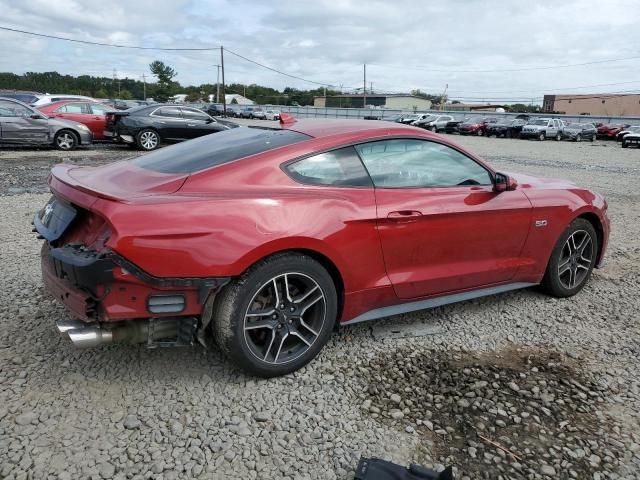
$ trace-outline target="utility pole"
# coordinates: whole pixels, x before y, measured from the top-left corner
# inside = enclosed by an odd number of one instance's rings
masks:
[[[143,100],[146,100],[146,77],[144,73],[142,74],[143,82]]]
[[[366,64],[365,62],[363,73],[364,73],[363,88],[363,108],[366,108]]]
[[[373,88],[372,84],[373,85],[371,81],[370,84],[370,94],[373,94]]]
[[[219,79],[220,77],[220,66],[219,64],[214,66],[218,67],[217,68],[217,73],[216,92],[216,103],[219,103],[220,87]]]
[[[223,109],[223,116],[226,117],[226,103],[225,86],[224,65],[224,57],[223,52],[224,50],[222,45],[220,48],[221,61],[222,81],[222,87]]]

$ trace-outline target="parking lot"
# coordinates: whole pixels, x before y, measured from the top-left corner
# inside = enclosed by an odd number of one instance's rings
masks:
[[[3,274],[0,285],[0,478],[39,478],[229,478],[350,479],[360,456],[377,456],[404,464],[455,465],[459,478],[638,478],[640,474],[640,209],[640,152],[605,141],[577,143],[455,136],[454,140],[484,157],[501,171],[566,178],[605,194],[613,226],[605,269],[597,270],[583,292],[569,299],[554,299],[529,289],[339,329],[317,360],[290,376],[264,381],[249,377],[225,362],[218,351],[199,348],[155,350],[123,345],[81,351],[59,336],[53,324],[67,313],[47,296],[40,284],[39,242],[31,231],[30,218],[48,200],[46,180],[50,166],[61,161],[93,166],[138,154],[128,147],[104,144],[67,153],[48,149],[0,148],[0,258]]]

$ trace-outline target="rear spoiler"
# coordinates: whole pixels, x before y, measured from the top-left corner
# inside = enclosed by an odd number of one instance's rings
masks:
[[[58,192],[66,197],[73,196],[71,190],[75,190],[81,192],[81,196],[84,201],[80,202],[82,207],[89,209],[92,204],[97,198],[101,198],[114,201],[122,201],[122,199],[104,192],[102,192],[88,188],[71,177],[68,172],[75,165],[63,164],[58,164],[53,167],[48,182],[51,189]]]

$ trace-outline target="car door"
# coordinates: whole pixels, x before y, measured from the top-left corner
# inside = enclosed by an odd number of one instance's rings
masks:
[[[87,125],[93,133],[94,139],[101,140],[105,138],[103,133],[106,128],[107,120],[107,114],[114,110],[105,105],[99,104],[89,104],[89,106],[91,113],[89,121]]]
[[[188,138],[195,138],[224,130],[227,129],[214,119],[205,113],[193,108],[181,107],[182,114],[186,125]]]
[[[521,253],[530,227],[532,206],[521,190],[494,192],[492,173],[466,154],[438,142],[419,139],[392,139],[358,145],[356,148],[371,176],[375,186],[379,232],[387,272],[398,296],[405,299],[428,296],[509,282],[523,263]]]
[[[17,102],[13,102],[8,100],[0,100],[0,138],[3,142],[18,143],[36,143],[34,144],[48,143],[49,139],[49,129],[48,120],[44,117],[32,118],[32,116],[39,116],[38,112],[30,109]]]
[[[556,124],[554,120],[553,119],[548,121],[548,123],[546,131],[546,136],[549,137],[554,137],[558,134],[558,129]]]
[[[151,122],[150,126],[152,126],[157,129],[163,139],[172,140],[183,140],[189,138],[185,120],[183,118],[180,108],[176,106],[164,106],[156,109],[149,115]]]

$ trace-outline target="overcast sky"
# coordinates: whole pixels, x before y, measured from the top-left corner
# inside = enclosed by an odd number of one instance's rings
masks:
[[[309,80],[341,86],[346,90],[363,86],[362,64],[367,62],[367,89],[372,81],[374,91],[404,92],[417,88],[430,93],[442,93],[447,83],[450,98],[497,100],[514,100],[540,97],[545,93],[596,93],[640,90],[640,58],[575,67],[521,71],[494,71],[499,70],[564,65],[640,56],[640,13],[638,0],[574,1],[422,0],[409,1],[287,0],[268,2],[237,0],[0,0],[0,26],[90,41],[171,48],[223,46],[272,67]],[[0,71],[16,72],[40,71],[112,76],[115,69],[119,77],[140,78],[152,60],[159,59],[176,68],[180,84],[215,83],[219,52],[168,52],[131,50],[77,44],[0,31]],[[314,88],[313,84],[281,76],[226,53],[226,82],[253,83],[275,87]]]

